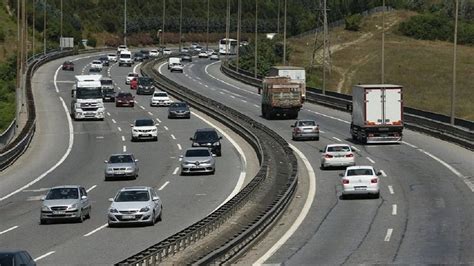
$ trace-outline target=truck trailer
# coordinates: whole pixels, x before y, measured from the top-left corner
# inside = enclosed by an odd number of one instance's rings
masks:
[[[352,120],[350,128],[350,132],[353,140],[356,140],[362,143],[397,143],[401,141],[403,128],[403,87],[399,85],[385,84],[372,84],[370,85],[355,85],[352,90]]]
[[[303,104],[302,91],[302,83],[294,82],[288,77],[265,77],[262,83],[262,90],[263,90],[261,99],[262,116],[267,119],[271,119],[275,117],[282,117],[294,119],[298,117],[298,113]]]
[[[301,90],[302,88],[302,97],[304,101],[306,98],[306,81],[305,68],[301,67],[289,66],[274,66],[269,69],[267,76],[273,76],[288,77],[290,78],[292,82],[301,83],[302,85]]]
[[[103,103],[103,99],[102,86],[101,81],[102,75],[77,75],[75,84],[73,86],[71,93],[71,115],[74,120],[85,119],[91,119],[104,120],[105,114],[105,108]]]

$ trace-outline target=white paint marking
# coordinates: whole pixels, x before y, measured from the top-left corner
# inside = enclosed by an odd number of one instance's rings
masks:
[[[112,116],[111,115],[108,111],[107,114],[108,116]]]
[[[171,133],[171,138],[174,140],[176,140],[176,137],[172,134]]]
[[[84,235],[82,236],[87,237],[95,233],[104,228],[108,226],[108,224],[104,224],[99,227]]]
[[[366,157],[368,161],[369,161],[373,164],[375,164],[375,161],[369,157]]]
[[[179,167],[176,167],[174,171],[173,170],[173,175],[176,175],[178,173],[179,169]]]
[[[50,255],[55,253],[55,251],[51,251],[34,259],[35,263],[36,262]]]
[[[219,93],[223,95],[226,94],[224,92],[220,91]]]
[[[119,127],[117,127],[118,131],[122,131],[123,130]]]
[[[394,194],[394,191],[392,186],[390,185],[388,185],[388,187],[390,194]]]
[[[260,108],[260,106],[256,104],[252,105],[257,108]]]
[[[394,229],[391,228],[387,229],[387,231],[386,235],[384,239],[385,242],[389,242],[392,234],[393,230]]]
[[[96,139],[104,139],[104,136],[96,136]]]
[[[157,190],[161,190],[160,191],[164,189],[164,188],[171,182],[167,181]]]
[[[116,120],[114,119],[111,120],[113,121],[111,122],[116,123]]]
[[[145,110],[145,107],[140,105],[140,108],[144,110]]]
[[[85,191],[88,193],[93,190],[93,189],[97,187],[97,185],[94,185]]]
[[[126,141],[125,136],[121,136],[122,141]]]
[[[59,71],[62,67],[63,66],[59,66],[55,72],[53,80],[56,92],[59,93],[59,89],[57,85],[57,76]]]
[[[142,62],[134,66],[133,71],[134,73],[138,73],[136,71],[137,67],[141,65],[142,63]]]
[[[20,226],[14,226],[10,228],[0,232],[0,235],[4,234],[15,229],[19,227]]]
[[[160,123],[163,122],[158,118],[155,119]]]
[[[170,129],[166,126],[164,126],[165,131],[166,130],[168,130]]]
[[[123,145],[123,152],[126,152],[127,150],[126,145]]]
[[[302,223],[305,218],[308,214],[315,196],[316,192],[316,177],[313,169],[310,162],[303,153],[299,150],[293,145],[289,144],[290,147],[294,150],[304,163],[305,167],[307,168],[309,181],[308,196],[304,204],[303,208],[301,212],[298,216],[295,221],[282,237],[261,257],[252,265],[260,265],[271,257],[297,230]]]
[[[386,173],[382,170],[380,170],[380,174],[381,173],[383,177],[387,177]]]
[[[182,146],[179,144],[177,144],[178,150],[182,150]]]
[[[340,142],[342,142],[342,140],[336,137],[331,137],[334,139]]]
[[[205,69],[205,73],[212,78],[221,82],[229,86],[234,88],[245,92],[251,94],[258,95],[258,93],[243,89],[239,87],[224,81],[212,75],[208,72],[208,67],[214,64],[219,63],[219,61],[206,65]]]
[[[153,113],[152,112],[148,112],[149,115],[152,116],[153,116]]]
[[[236,97],[232,95],[229,96],[234,99],[236,98]]]
[[[203,85],[207,88],[209,87],[207,84]]]
[[[394,204],[392,206],[392,215],[395,215],[393,216],[397,215],[397,206],[398,205]]]
[[[247,101],[242,99],[241,100],[242,102],[247,103]]]
[[[404,141],[400,142],[404,144],[405,144],[410,147],[417,149],[418,149],[418,147],[414,145]]]
[[[359,152],[360,150],[354,146],[351,146],[352,149]],[[324,133],[323,131],[322,133]],[[321,132],[321,131],[320,130],[320,132]]]

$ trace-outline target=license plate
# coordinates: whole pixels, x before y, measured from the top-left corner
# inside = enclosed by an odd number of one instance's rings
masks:
[[[123,171],[117,171],[116,174],[118,175],[122,175],[126,173]]]
[[[135,219],[135,216],[133,215],[124,215],[123,214],[122,219]]]
[[[354,187],[355,190],[366,190],[366,187]]]
[[[147,134],[143,134],[140,136],[145,137],[149,137],[151,135]]]
[[[337,155],[334,157],[339,158],[344,157],[344,155]]]
[[[53,211],[53,214],[58,215],[66,214],[65,213],[65,211]]]

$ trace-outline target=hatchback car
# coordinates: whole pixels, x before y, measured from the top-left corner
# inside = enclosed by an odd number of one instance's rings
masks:
[[[204,128],[202,129],[197,129],[194,135],[190,140],[192,141],[192,146],[195,147],[206,147],[210,149],[212,153],[218,156],[221,156],[221,143],[220,141],[223,137],[219,136],[214,128]]]
[[[142,62],[144,59],[144,57],[142,53],[141,52],[137,52],[135,53],[134,53],[133,57],[135,62]]]
[[[90,66],[90,67],[89,71],[93,71],[98,72],[102,71],[103,67],[102,62],[99,60],[93,60]]]
[[[293,128],[292,133],[292,139],[294,140],[307,139],[312,139],[319,140],[319,125],[313,120],[297,120],[291,127]]]
[[[181,47],[181,52],[186,53],[190,52],[189,51],[189,48],[185,47],[183,47],[182,49]]]
[[[170,72],[179,72],[183,73],[184,69],[184,68],[183,64],[179,63],[173,63],[170,67]]]
[[[339,174],[342,178],[342,197],[344,198],[350,195],[371,195],[375,197],[375,198],[379,198],[380,193],[379,190],[379,178],[380,172],[376,172],[372,166],[352,166],[347,168],[344,174]]]
[[[0,250],[0,265],[5,266],[36,266],[35,262],[28,252],[24,250]]]
[[[154,49],[150,50],[149,56],[152,57],[158,57],[159,55],[159,53],[157,49]]]
[[[150,55],[150,51],[145,49],[144,50],[140,50],[140,53],[142,53],[143,57],[144,60],[149,59]]]
[[[219,59],[219,54],[217,52],[213,52],[210,56],[209,59],[212,60],[219,60],[220,58]]]
[[[107,56],[103,56],[99,58],[100,59],[97,59],[101,61],[103,66],[108,66],[110,65],[109,60]]]
[[[172,53],[171,49],[167,48],[164,48],[163,51],[163,55],[171,55]]]
[[[325,149],[319,151],[322,152],[321,161],[321,169],[324,169],[328,167],[338,167],[355,166],[355,161],[354,154],[350,145],[344,144],[330,144],[325,147]]]
[[[71,61],[65,61],[62,66],[62,70],[70,71],[74,71],[74,63]]]
[[[174,102],[176,103],[171,103],[168,109],[168,118],[186,118],[190,119],[191,115],[191,113],[188,104],[185,102]]]
[[[130,84],[131,80],[135,78],[138,78],[139,77],[138,73],[130,72],[129,72],[126,77],[125,82],[125,84],[128,84],[126,85]]]
[[[131,140],[134,141],[142,139],[151,139],[158,142],[157,127],[152,119],[138,119],[132,124],[131,125],[132,129],[131,136]]]
[[[172,102],[170,98],[167,93],[162,91],[157,91],[159,92],[154,92],[154,93],[150,100],[150,106],[167,106],[171,105]]]
[[[142,94],[151,95],[154,93],[155,89],[155,87],[153,83],[153,79],[152,78],[144,77],[139,77],[137,81],[137,88],[136,93],[137,95]]]
[[[181,175],[193,173],[206,173],[215,174],[215,161],[214,156],[209,148],[203,147],[194,147],[186,150],[184,156],[179,156],[182,158],[181,165]]]
[[[134,97],[131,93],[127,92],[120,92],[116,95],[115,99],[115,103],[116,107],[124,107],[122,106],[134,107]]]
[[[138,161],[133,154],[114,154],[109,157],[109,160],[105,160],[105,170],[104,172],[106,181],[112,178],[131,178],[136,179],[138,175],[139,169],[138,165]]]
[[[110,62],[117,62],[117,55],[113,53],[109,53],[108,55],[107,53],[107,57],[109,61]]]
[[[115,87],[112,79],[108,77],[102,77],[100,81],[102,90],[103,100],[104,102],[108,101],[113,102],[115,101]]]
[[[110,198],[111,204],[108,210],[108,223],[109,227],[113,227],[114,225],[139,223],[153,226],[156,222],[162,220],[162,202],[154,188],[141,186],[136,186],[132,187],[126,187],[119,190],[114,198]]]
[[[82,222],[87,218],[90,218],[91,205],[86,191],[83,186],[71,185],[69,186],[59,186],[51,188],[42,200],[42,204],[40,216],[40,223],[45,224],[52,220],[59,220],[70,219]]]
[[[185,61],[192,62],[192,56],[189,54],[181,54],[180,57],[181,57],[181,61],[183,62]]]

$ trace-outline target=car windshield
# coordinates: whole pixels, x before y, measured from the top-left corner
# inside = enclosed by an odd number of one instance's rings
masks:
[[[111,80],[101,80],[101,84],[104,85],[112,85],[113,83],[113,81]]]
[[[131,55],[129,54],[121,54],[120,57],[123,58],[131,58]]]
[[[130,93],[119,93],[117,97],[121,98],[124,97],[122,98],[132,97],[132,94]]]
[[[150,78],[139,78],[138,80],[138,84],[146,86],[148,86],[152,85],[152,81],[154,81]]]
[[[298,126],[313,126],[317,125],[315,123],[315,121],[299,121]]]
[[[114,155],[110,157],[109,162],[110,163],[130,163],[134,162],[134,161],[131,155]]]
[[[161,92],[160,93],[156,93],[155,92],[154,97],[168,97],[167,93]]]
[[[347,171],[347,176],[351,176],[368,175],[373,175],[373,173],[372,169],[351,169]]]
[[[133,202],[140,201],[144,202],[149,201],[150,198],[149,195],[148,191],[138,190],[140,191],[123,191],[118,194],[115,199],[115,202]]]
[[[218,136],[216,132],[214,131],[204,131],[200,132],[196,132],[195,135],[195,140],[200,141],[216,141],[218,138]]]
[[[114,54],[108,54],[109,57],[116,57],[116,55]]]
[[[130,73],[126,76],[130,77],[134,77],[137,75],[134,73]]]
[[[136,120],[135,122],[135,126],[153,126],[154,124],[153,120],[149,119],[144,119],[140,120]]]
[[[77,88],[76,91],[76,97],[79,99],[87,99],[102,98],[102,92],[101,88]]]
[[[327,151],[330,152],[350,152],[351,150],[349,146],[331,146],[327,148]]]
[[[180,103],[174,103],[170,105],[170,107],[181,108],[186,108],[187,106],[187,104],[182,102],[178,102]]]
[[[46,200],[69,199],[78,199],[79,195],[78,190],[77,188],[52,188],[48,193],[46,197]]]
[[[102,64],[102,62],[100,61],[93,61],[92,64]]]
[[[11,266],[15,265],[14,262],[14,254],[8,253],[2,253],[4,254],[0,254],[0,265]]]
[[[211,156],[209,150],[205,149],[195,149],[191,150],[187,150],[185,156],[186,157],[206,157]]]

